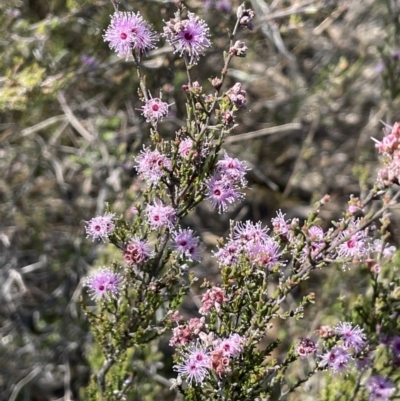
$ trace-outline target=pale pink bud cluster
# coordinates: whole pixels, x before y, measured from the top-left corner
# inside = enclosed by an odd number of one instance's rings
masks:
[[[245,108],[246,106],[247,100],[246,96],[246,91],[242,89],[242,87],[241,83],[236,83],[235,85],[226,92],[226,94],[234,105],[239,109],[241,108]]]
[[[206,291],[203,295],[202,300],[202,306],[199,310],[200,314],[207,315],[210,310],[214,309],[220,313],[222,304],[227,301],[225,290],[218,287],[212,287]]]

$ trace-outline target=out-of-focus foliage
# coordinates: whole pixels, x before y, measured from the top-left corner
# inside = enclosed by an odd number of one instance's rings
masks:
[[[142,186],[132,169],[133,157],[147,140],[150,131],[138,110],[142,105],[137,95],[138,81],[131,61],[125,62],[109,50],[101,37],[114,10],[110,1],[36,0],[5,0],[0,3],[0,216],[1,263],[0,283],[0,400],[74,398],[89,381],[90,370],[88,360],[96,368],[95,354],[91,354],[91,336],[79,303],[83,279],[91,266],[109,263],[113,255],[103,256],[104,245],[90,243],[84,236],[84,221],[103,211],[105,202],[111,202],[114,210],[128,217],[130,204]],[[365,187],[366,164],[375,159],[370,137],[380,135],[381,119],[389,123],[399,119],[399,102],[400,36],[399,5],[393,0],[267,0],[254,0],[248,3],[257,13],[254,32],[247,35],[248,57],[237,62],[229,72],[229,84],[241,81],[250,96],[249,105],[234,136],[225,144],[231,153],[249,161],[253,168],[250,178],[254,185],[247,202],[228,215],[211,219],[207,206],[201,206],[187,221],[199,231],[206,245],[214,245],[216,236],[224,234],[230,218],[266,219],[279,207],[286,208],[289,215],[303,217],[311,199],[330,193],[334,199],[359,191],[357,176]],[[170,139],[185,119],[182,61],[162,40],[158,49],[150,53],[145,62],[147,85],[157,94],[162,90],[163,100],[172,105],[172,114],[160,127],[161,133]],[[232,0],[232,12],[216,12],[212,5],[204,11],[204,1],[193,1],[186,3],[209,23],[215,48],[201,59],[196,78],[206,87],[208,78],[218,75],[221,50],[228,42],[226,27],[232,23],[238,2]],[[170,375],[169,367],[159,364],[173,351],[163,343],[154,345],[154,353],[136,358],[148,362],[134,366],[129,359],[126,366],[143,381],[133,400],[151,400],[168,388],[162,377]],[[176,8],[172,1],[121,1],[120,10],[139,10],[159,33]],[[216,272],[207,257],[197,275],[211,277]],[[324,306],[333,295],[331,285],[320,301]],[[317,327],[320,316],[309,316],[310,327]],[[300,335],[288,327],[285,336]],[[344,280],[337,284],[345,292]],[[324,280],[332,280],[333,270]],[[399,235],[395,224],[391,231]]]

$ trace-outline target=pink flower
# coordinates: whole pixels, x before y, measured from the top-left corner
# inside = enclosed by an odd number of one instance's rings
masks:
[[[260,222],[254,223],[248,220],[245,223],[241,222],[236,222],[234,229],[234,239],[243,244],[246,245],[250,242],[255,243],[263,242],[271,238],[267,234],[268,230],[270,230],[266,227],[262,228],[262,223]]]
[[[261,242],[255,243],[249,243],[246,247],[246,252],[250,259],[250,263],[254,266],[256,266],[270,270],[274,268],[274,266],[278,265],[283,266],[284,262],[280,260],[281,253],[279,244],[272,239],[271,237],[266,240]]]
[[[105,42],[109,42],[110,48],[116,51],[119,57],[124,57],[128,59],[133,49],[137,49],[140,53],[144,53],[149,50],[155,48],[156,35],[152,30],[149,24],[144,21],[140,13],[126,12],[115,12],[111,19],[110,24],[103,37]]]
[[[244,195],[241,193],[227,181],[222,179],[218,173],[206,181],[208,199],[214,208],[218,209],[219,213],[225,212],[228,208],[228,206],[239,200],[243,198]]]
[[[91,275],[85,279],[84,284],[88,289],[91,298],[97,301],[103,298],[109,300],[112,298],[117,298],[119,294],[120,286],[122,279],[120,275],[107,268],[102,268]]]
[[[159,229],[165,227],[172,228],[176,221],[176,211],[170,206],[165,206],[160,202],[155,201],[153,205],[147,205],[146,211],[149,223],[152,228]]]
[[[145,148],[136,158],[136,169],[141,177],[149,183],[147,184],[155,184],[165,175],[166,171],[172,169],[172,164],[170,159],[165,155],[160,153],[157,149],[151,152],[149,148]]]
[[[142,240],[135,236],[130,242],[125,245],[123,256],[125,261],[129,265],[136,265],[144,263],[149,260],[152,253],[151,249],[147,242]]]
[[[355,352],[360,352],[367,345],[365,339],[365,335],[362,329],[358,326],[353,327],[350,322],[341,322],[336,326],[335,330],[336,334],[340,335],[343,340],[343,345],[347,348],[354,348]]]
[[[209,375],[209,369],[211,365],[211,359],[204,348],[202,348],[196,345],[188,349],[188,352],[183,355],[183,360],[181,363],[174,366],[174,370],[178,372],[179,376],[183,377],[190,386],[192,386],[194,380],[198,384],[202,384],[207,376]]]
[[[243,346],[246,340],[245,338],[236,333],[229,335],[229,337],[225,339],[220,339],[215,341],[215,350],[221,350],[224,356],[229,357],[235,357],[243,352]]]
[[[170,42],[171,46],[175,49],[174,52],[180,53],[181,57],[184,52],[187,52],[190,58],[190,64],[197,63],[201,54],[203,54],[204,50],[211,45],[209,38],[209,29],[206,23],[198,18],[195,14],[188,12],[188,19],[179,20],[178,18],[169,20],[165,25],[163,36]]]
[[[243,248],[240,242],[236,240],[231,240],[226,243],[224,247],[220,248],[217,252],[214,252],[214,257],[216,257],[219,265],[221,266],[231,266],[235,265],[238,261]]]
[[[107,213],[103,216],[98,216],[92,219],[86,223],[86,231],[87,237],[92,237],[93,240],[97,239],[101,239],[105,240],[111,234],[115,227],[113,222],[114,214],[110,213]]]
[[[289,232],[289,226],[288,221],[285,220],[285,214],[283,214],[280,209],[277,213],[277,217],[271,219],[272,224],[274,233],[278,235],[283,235],[287,236]]]
[[[158,120],[160,120],[168,114],[168,111],[169,105],[165,102],[158,98],[151,98],[151,99],[145,102],[145,104],[142,109],[143,113],[142,113],[144,117],[145,117],[147,122],[154,121],[158,122]]]
[[[366,245],[367,236],[364,230],[356,232],[357,226],[358,221],[355,221],[348,229],[343,231],[339,237],[340,240],[347,238],[347,240],[338,246],[337,250],[338,252],[338,256],[344,258],[358,258],[360,259],[367,255],[368,249]]]
[[[228,179],[238,183],[240,182],[242,187],[244,187],[247,185],[247,181],[245,179],[245,174],[248,169],[243,162],[238,159],[230,157],[225,151],[224,158],[217,162],[217,167],[221,175],[228,178]]]

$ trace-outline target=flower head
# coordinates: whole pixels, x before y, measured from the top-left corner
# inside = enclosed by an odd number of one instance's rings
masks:
[[[247,186],[247,182],[245,179],[245,174],[248,169],[243,162],[236,158],[231,157],[225,152],[224,159],[217,162],[217,167],[221,175],[235,182],[240,182],[243,187]]]
[[[366,244],[367,236],[364,230],[359,231],[355,232],[357,227],[357,222],[353,222],[355,223],[347,229],[343,231],[339,237],[341,240],[347,238],[343,243],[338,246],[338,256],[344,258],[363,258],[368,251]]]
[[[170,206],[165,206],[160,202],[155,201],[153,205],[148,205],[146,209],[148,219],[150,226],[156,229],[167,227],[171,228],[175,224],[176,218],[176,212],[174,208]]]
[[[104,298],[108,300],[111,298],[117,298],[119,293],[121,281],[122,279],[120,275],[107,268],[102,268],[91,275],[85,280],[84,284],[88,289],[90,295],[92,299],[97,300]]]
[[[226,212],[228,208],[228,206],[239,200],[245,196],[240,192],[239,192],[237,187],[233,185],[226,180],[217,172],[216,174],[206,181],[207,191],[207,195],[209,200],[213,207],[218,209],[219,213]]]
[[[189,12],[188,14],[188,18],[183,20],[178,20],[178,18],[172,19],[166,23],[163,34],[174,48],[176,53],[177,51],[181,55],[186,51],[190,57],[190,64],[196,63],[205,49],[211,45],[209,38],[209,29],[206,23],[194,14]]]
[[[126,244],[124,250],[123,255],[125,262],[129,265],[136,265],[144,263],[151,257],[152,251],[150,247],[146,241],[144,241],[137,237],[133,237],[130,242]]]
[[[165,155],[160,153],[157,149],[152,151],[148,148],[144,148],[141,152],[136,158],[136,169],[143,179],[144,179],[150,184],[156,184],[165,174],[167,169],[171,169],[172,165],[171,160]]]
[[[281,236],[287,236],[289,232],[289,222],[285,220],[285,213],[284,215],[280,209],[277,213],[277,217],[271,219],[272,224],[274,233]]]
[[[158,98],[151,98],[145,102],[145,104],[142,109],[143,115],[146,119],[146,122],[154,121],[158,122],[158,120],[160,120],[165,116],[168,114],[168,109],[169,105],[165,102]]]
[[[347,348],[354,348],[355,352],[360,352],[366,346],[365,335],[362,329],[358,326],[353,327],[350,322],[341,322],[335,329],[336,334],[340,335],[343,340],[343,345]]]
[[[381,376],[371,376],[368,381],[366,387],[369,394],[369,401],[388,401],[391,396],[395,391],[395,387],[392,381]]]
[[[223,303],[227,301],[225,290],[218,287],[212,287],[205,292],[202,297],[202,306],[199,310],[200,314],[207,315],[210,310],[214,308],[219,312]]]
[[[126,12],[121,12],[117,11],[111,18],[110,24],[103,36],[105,42],[109,42],[110,48],[116,51],[119,57],[124,57],[128,59],[133,49],[137,49],[140,53],[144,53],[149,50],[155,48],[156,35],[148,23],[144,21],[140,13]]]
[[[323,353],[320,365],[331,369],[335,373],[339,373],[343,372],[347,369],[349,364],[353,359],[351,355],[349,354],[348,349],[342,346],[335,346],[324,354]]]
[[[211,365],[211,359],[204,348],[200,347],[196,345],[197,346],[189,347],[188,352],[184,354],[183,359],[181,363],[174,366],[174,370],[178,372],[180,376],[184,378],[191,387],[194,380],[197,384],[201,384],[209,374],[208,370]]]
[[[87,237],[92,237],[93,240],[98,239],[103,239],[103,240],[109,236],[113,230],[114,230],[115,226],[113,222],[114,214],[110,213],[107,213],[103,216],[98,216],[92,219],[86,223],[86,231]]]
[[[192,260],[197,260],[201,257],[198,249],[199,241],[198,237],[196,237],[191,229],[180,229],[173,234],[174,247],[180,255],[184,256]]]
[[[248,220],[245,223],[241,222],[236,223],[234,229],[234,239],[238,241],[244,245],[246,245],[250,242],[255,243],[265,241],[270,238],[267,234],[269,228],[267,227],[262,228],[262,223],[260,222],[254,223]]]
[[[243,346],[246,340],[245,338],[236,333],[235,333],[224,339],[219,339],[215,341],[215,350],[221,350],[224,356],[231,357],[235,357],[243,352]]]

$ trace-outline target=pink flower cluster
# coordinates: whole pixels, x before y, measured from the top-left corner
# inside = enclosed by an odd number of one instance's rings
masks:
[[[195,337],[199,334],[204,325],[205,320],[204,317],[200,319],[198,318],[193,318],[189,320],[188,324],[179,325],[173,329],[173,335],[169,343],[170,346],[183,346],[188,344],[193,341]]]
[[[145,118],[146,118],[146,122],[150,122],[152,121],[157,122],[167,115],[169,106],[167,103],[158,98],[151,98],[145,102],[145,104],[142,109],[142,113]]]
[[[229,156],[225,153],[224,158],[218,162],[214,173],[206,182],[208,200],[209,200],[213,207],[218,209],[219,213],[225,212],[230,204],[232,204],[237,201],[243,199],[244,195],[238,190],[245,188],[247,184],[245,178],[245,174],[248,169],[243,162]]]
[[[154,201],[154,205],[148,205],[146,209],[149,225],[154,229],[160,229],[165,227],[172,228],[176,221],[176,212],[174,208],[170,206],[166,206],[160,201]]]
[[[185,350],[181,351],[181,362],[174,366],[174,370],[179,373],[179,378],[185,379],[188,384],[192,386],[194,382],[201,385],[211,372],[215,372],[219,377],[231,371],[230,364],[232,359],[237,357],[243,353],[246,338],[236,333],[231,334],[228,338],[209,340],[213,335],[208,336],[201,332],[199,338],[207,338],[207,341],[198,341],[189,345]]]
[[[392,184],[400,184],[400,146],[399,148],[400,140],[400,123],[396,122],[391,128],[391,132],[384,137],[382,141],[378,141],[374,139],[379,152],[384,155],[384,165],[378,172],[378,184],[383,187],[388,186]]]
[[[241,108],[245,108],[246,106],[247,100],[246,96],[246,91],[242,89],[242,87],[241,83],[236,83],[235,85],[226,92],[226,94],[234,105],[239,109]]]
[[[114,222],[113,224],[113,219],[115,215],[112,213],[107,213],[103,216],[98,216],[91,219],[90,221],[86,222],[86,231],[87,237],[91,237],[93,240],[97,239],[101,239],[105,240],[111,234],[115,227]]]
[[[281,258],[280,244],[267,234],[268,228],[266,227],[262,228],[261,222],[255,223],[248,221],[244,223],[240,222],[235,224],[233,238],[230,238],[227,243],[216,252],[214,254],[220,266],[232,266],[237,264],[241,256],[245,256],[253,267],[271,270],[275,266],[281,266],[285,265]]]

